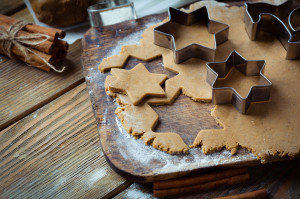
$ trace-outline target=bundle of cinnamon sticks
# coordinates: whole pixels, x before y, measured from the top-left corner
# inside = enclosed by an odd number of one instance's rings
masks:
[[[249,174],[247,168],[237,168],[233,169],[225,170],[195,176],[185,177],[180,178],[156,182],[153,183],[153,191],[155,197],[162,197],[189,193],[198,192],[214,189],[215,188],[224,187],[235,184],[244,182],[249,180]],[[259,194],[266,194],[265,190],[264,192],[260,191]],[[257,194],[256,192],[249,195],[252,196]],[[246,195],[247,196],[250,194]]]
[[[51,70],[50,66],[45,63],[46,60],[50,64],[56,68],[62,63],[65,58],[67,54],[68,48],[69,46],[67,42],[60,39],[65,38],[65,32],[59,29],[51,28],[44,27],[33,24],[28,24],[15,34],[18,37],[25,36],[29,36],[36,33],[44,34],[49,36],[47,40],[39,44],[35,45],[30,45],[24,44],[26,48],[30,48],[30,51],[27,51],[27,58],[24,54],[17,46],[13,45],[11,48],[11,53],[13,57],[18,59],[32,66],[37,67],[43,70],[48,72]],[[19,20],[0,14],[0,27],[7,30],[14,24]],[[29,41],[35,42],[39,40],[38,38],[33,38]],[[5,54],[3,49],[0,47],[0,54]]]

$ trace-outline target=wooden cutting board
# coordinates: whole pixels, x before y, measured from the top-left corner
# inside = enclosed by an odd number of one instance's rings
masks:
[[[191,149],[188,155],[169,155],[150,146],[145,146],[141,140],[136,140],[126,132],[121,123],[116,116],[114,112],[117,106],[111,97],[107,96],[104,89],[104,82],[106,77],[111,72],[103,73],[99,73],[98,66],[102,59],[119,53],[122,46],[136,43],[140,40],[142,32],[148,27],[161,21],[168,16],[166,13],[157,15],[149,16],[137,20],[129,21],[115,25],[96,29],[92,28],[87,32],[83,40],[83,44],[84,52],[82,57],[82,61],[84,72],[100,134],[103,151],[109,163],[114,170],[124,177],[137,182],[150,182],[177,177],[200,171],[221,167],[241,166],[258,164],[260,163],[254,155],[243,149],[239,149],[238,154],[233,157],[230,152],[225,150],[208,155],[204,155],[199,147]],[[172,105],[168,105],[153,107],[159,116],[159,123],[156,127],[155,132],[177,132],[189,146],[192,143],[198,132],[202,129],[220,128],[210,114],[210,110],[214,106],[210,103],[198,103],[181,94]],[[130,69],[139,63],[143,63],[150,72],[163,73],[167,74],[169,78],[177,74],[165,70],[163,67],[161,57],[149,62],[145,62],[130,58],[125,65],[125,69]]]

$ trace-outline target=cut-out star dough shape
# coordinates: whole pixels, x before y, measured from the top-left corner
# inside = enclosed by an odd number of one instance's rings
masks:
[[[213,104],[231,104],[235,106],[237,110],[243,114],[245,114],[249,107],[251,102],[263,102],[269,100],[272,83],[262,74],[264,73],[265,61],[263,60],[247,60],[235,51],[233,51],[228,57],[225,62],[213,62],[207,64],[207,81],[213,88]],[[249,80],[241,84],[241,81],[237,84],[233,83],[237,80]],[[238,72],[236,71],[240,71],[245,76],[241,78],[237,78],[234,76],[240,77]],[[243,96],[245,91],[249,93]],[[242,93],[238,92],[238,90],[242,90]],[[232,74],[233,70],[235,75]]]
[[[193,57],[197,57],[204,60],[209,61],[214,61],[217,45],[224,43],[228,39],[229,25],[215,21],[210,19],[206,6],[203,7],[188,13],[171,7],[169,9],[169,21],[161,25],[154,28],[154,42],[156,45],[170,49],[173,51],[175,63],[180,63],[184,61]],[[213,48],[209,48],[203,45],[198,42],[203,35],[198,32],[191,29],[187,32],[183,31],[179,31],[185,34],[178,34],[178,31],[174,31],[172,30],[176,30],[179,24],[183,25],[182,28],[185,26],[198,26],[202,27],[207,25],[208,32],[214,35],[214,44]],[[187,39],[188,43],[177,50],[178,45],[177,43],[181,36]]]
[[[167,75],[161,74],[150,73],[143,64],[137,64],[134,68],[130,70],[120,69],[111,69],[111,73],[118,78],[109,84],[109,90],[113,92],[125,93],[129,98],[133,105],[138,105],[144,98],[148,96],[161,97],[165,97],[165,93],[160,85],[167,79]]]
[[[165,83],[166,97],[150,98],[147,102],[151,105],[156,105],[171,104],[181,92],[196,101],[206,102],[210,102],[212,97],[210,85],[206,81],[206,62],[202,60],[194,58],[180,64],[175,64],[173,57],[173,53],[168,49],[154,45],[154,34],[153,29],[160,24],[158,24],[151,26],[145,30],[140,41],[140,45],[128,45],[123,47],[119,55],[115,55],[104,59],[99,66],[99,71],[104,72],[113,68],[122,68],[130,56],[140,60],[149,61],[161,56],[163,59],[163,64],[166,69],[173,72],[178,73],[178,75],[172,78],[168,79]],[[214,41],[214,37],[201,37],[201,42],[205,41],[211,43]],[[198,26],[192,33],[197,35],[197,31],[201,31]],[[186,31],[183,27],[181,31]],[[113,80],[110,77],[110,82]]]
[[[211,87],[206,81],[206,62],[202,60],[196,58],[192,58],[185,62],[180,64],[174,64],[172,52],[164,53],[163,59],[164,67],[168,70],[179,74],[165,81],[165,87],[166,97],[152,97],[147,100],[148,105],[156,105],[171,104],[181,92],[185,95],[191,98],[195,101],[202,102],[211,102],[212,96]],[[114,76],[107,76],[105,86],[108,91],[108,86],[113,81],[117,78]],[[122,105],[122,99],[118,99],[121,100]],[[113,95],[112,94],[107,95]]]

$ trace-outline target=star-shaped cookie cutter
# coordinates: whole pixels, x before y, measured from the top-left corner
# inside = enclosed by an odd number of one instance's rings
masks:
[[[299,27],[300,21],[300,10],[299,12],[300,0],[289,0],[279,5],[274,5],[267,3],[245,3],[245,16],[244,18],[246,30],[251,40],[256,40],[260,32],[268,32],[276,36],[285,48],[287,52],[286,59],[296,59],[300,58],[300,30],[294,27]],[[288,17],[288,27],[283,21],[283,19]]]
[[[168,48],[172,50],[174,54],[174,60],[177,64],[182,62],[190,58],[195,57],[202,59],[206,61],[214,61],[215,57],[216,47],[224,42],[228,40],[229,25],[212,20],[209,17],[208,12],[206,6],[189,13],[170,7],[168,11],[169,21],[161,25],[154,28],[154,44],[163,47]],[[208,33],[214,34],[214,48],[209,48],[199,44],[195,43],[190,44],[180,49],[176,49],[175,41],[174,37],[169,33],[172,28],[172,23],[176,23],[189,26],[200,21],[204,21],[208,29]]]
[[[270,92],[272,84],[263,74],[264,73],[265,61],[263,60],[254,60],[248,61],[235,51],[232,51],[231,53],[225,61],[226,62],[212,62],[207,64],[207,81],[212,87],[212,99],[213,103],[218,105],[227,104],[233,104],[240,113],[245,114],[250,106],[251,102],[259,102],[268,101],[270,96]],[[230,71],[234,67],[241,72],[247,76],[260,76],[260,85],[252,86],[246,98],[241,97],[241,96],[234,88],[230,87],[221,87],[217,88],[216,83],[218,78],[225,78]]]

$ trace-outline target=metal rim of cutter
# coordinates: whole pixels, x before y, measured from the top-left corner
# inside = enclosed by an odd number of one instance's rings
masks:
[[[295,8],[291,13],[290,13],[288,21],[290,27],[292,31],[293,36],[297,35],[295,34],[300,34],[300,7]]]
[[[252,60],[248,61],[237,52],[233,50],[224,62],[215,62],[207,63],[207,83],[212,86],[212,99],[213,103],[219,105],[228,104],[232,104],[240,113],[245,114],[250,106],[251,102],[264,102],[269,100],[272,83],[264,76],[265,62],[264,60]],[[216,83],[218,78],[225,78],[230,72],[233,67],[234,67],[245,75],[248,76],[260,76],[260,85],[252,86],[249,91],[246,97],[244,98],[232,87],[216,87]]]
[[[168,11],[169,21],[161,25],[154,28],[154,44],[163,47],[173,50],[175,64],[176,63],[180,63],[190,58],[195,57],[202,59],[206,61],[214,61],[216,49],[218,45],[228,40],[229,25],[219,22],[210,19],[206,6],[189,13],[170,7]],[[214,48],[209,48],[199,44],[193,43],[180,49],[176,49],[176,45],[174,37],[171,33],[172,23],[176,23],[184,25],[191,25],[200,21],[204,21],[208,29],[208,33],[214,34]]]
[[[134,3],[129,0],[102,0],[96,4],[88,7],[87,10],[89,17],[90,25],[93,27],[99,27],[116,24],[127,20],[136,19],[136,13],[134,7]],[[122,12],[118,12],[117,18],[116,16],[113,12],[116,10],[120,10],[123,9]],[[106,14],[102,16],[101,16],[104,12]],[[114,17],[108,16],[110,15],[114,15]],[[125,10],[123,8],[129,8]]]
[[[251,40],[257,40],[258,34],[261,32],[267,32],[272,34],[277,37],[287,52],[286,59],[296,59],[300,58],[300,33],[299,29],[293,29],[299,26],[300,13],[299,9],[300,3],[292,0],[289,0],[279,5],[274,5],[267,3],[245,3],[245,14],[244,18],[246,31],[248,35]],[[287,27],[281,19],[288,17],[288,23],[290,27]]]

